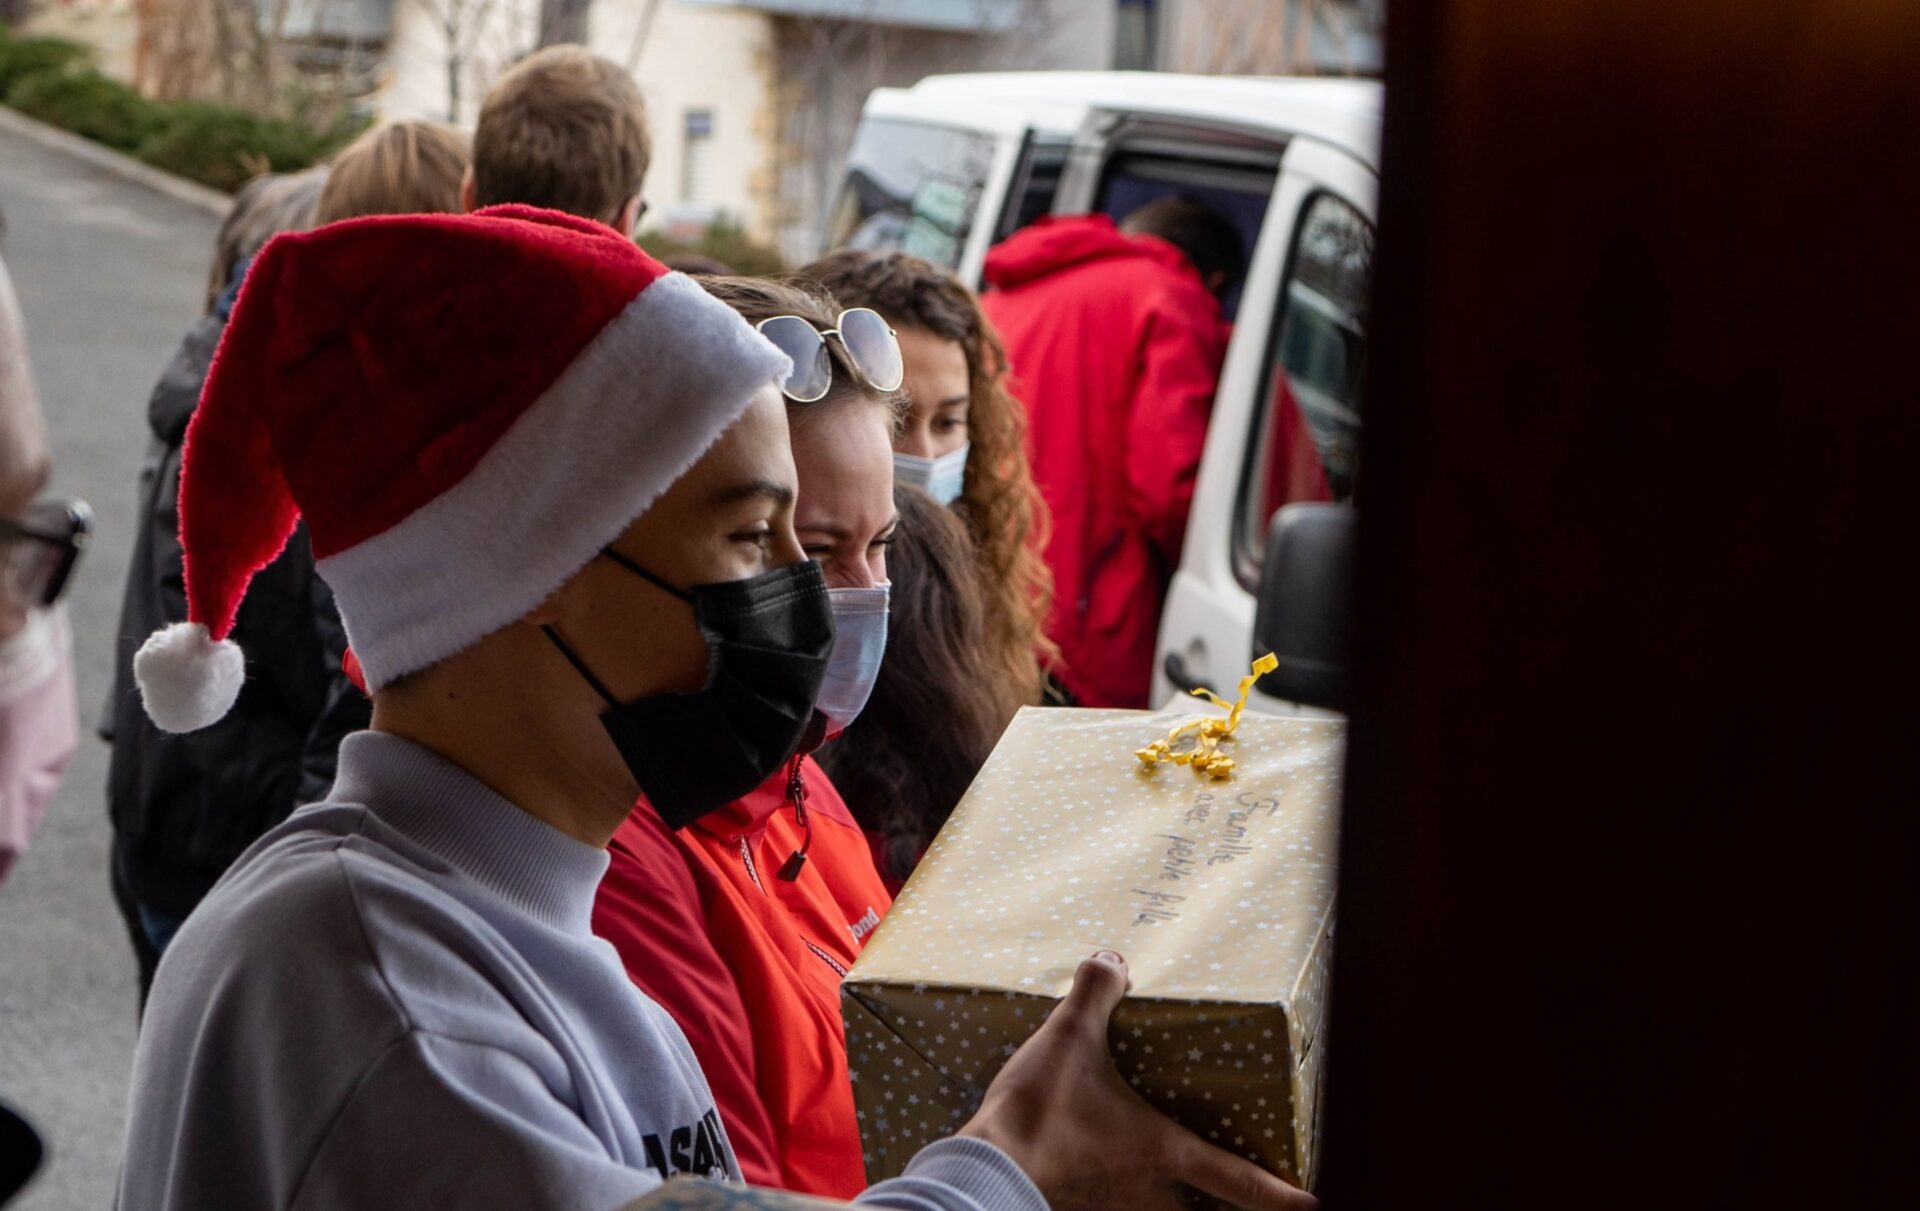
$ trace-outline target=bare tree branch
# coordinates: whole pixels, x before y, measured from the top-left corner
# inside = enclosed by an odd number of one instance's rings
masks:
[[[637,71],[641,56],[651,35],[653,25],[660,9],[661,0],[644,0],[624,64],[629,74]]]

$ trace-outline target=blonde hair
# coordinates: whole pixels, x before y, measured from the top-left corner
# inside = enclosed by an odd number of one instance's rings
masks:
[[[474,142],[475,205],[518,203],[544,207],[608,223],[640,190],[652,155],[644,101],[631,75],[614,62],[577,46],[559,45],[540,50],[519,63],[492,87],[481,106]]]
[[[425,121],[402,121],[369,129],[334,157],[315,211],[316,226],[344,219],[376,214],[453,213],[461,210],[461,185],[472,158],[468,136],[448,125]]]
[[[313,225],[315,209],[329,173],[324,164],[292,174],[268,173],[251,179],[238,191],[216,237],[215,255],[210,271],[204,303],[205,312],[211,314],[219,297],[230,287],[238,265],[252,258],[270,238],[282,232],[304,230]]]

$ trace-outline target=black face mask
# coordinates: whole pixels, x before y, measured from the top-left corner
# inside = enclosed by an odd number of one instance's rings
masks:
[[[609,706],[600,719],[645,795],[669,827],[679,829],[757,788],[825,727],[813,708],[835,639],[829,595],[819,565],[809,560],[746,579],[680,590],[609,548],[604,557],[690,604],[709,649],[707,686],[693,693],[656,695],[626,703],[616,701],[551,627],[544,628],[551,640]]]

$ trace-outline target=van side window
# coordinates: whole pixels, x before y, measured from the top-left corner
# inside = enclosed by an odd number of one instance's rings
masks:
[[[1374,233],[1358,210],[1331,193],[1313,194],[1304,205],[1289,258],[1283,295],[1269,343],[1264,400],[1250,430],[1233,534],[1235,574],[1250,591],[1258,585],[1268,527],[1274,514],[1285,504],[1306,501],[1349,501],[1354,491],[1367,356],[1367,297]]]
[[[849,157],[845,184],[829,218],[826,246],[876,250],[903,250],[948,268],[958,267],[993,162],[994,140],[987,134],[912,121],[867,119],[861,125]]]
[[[1051,212],[1068,162],[1070,145],[1064,142],[1040,140],[1028,135],[1001,218],[995,230],[994,243],[999,242]]]

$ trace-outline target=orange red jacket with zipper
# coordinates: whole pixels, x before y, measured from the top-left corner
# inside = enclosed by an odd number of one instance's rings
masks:
[[[669,1011],[685,1032],[701,1064],[748,1182],[847,1199],[867,1186],[849,1077],[839,999],[839,982],[892,902],[870,855],[869,843],[826,775],[810,758],[800,758],[754,793],[675,833],[643,799],[616,834],[594,912],[594,931],[614,946],[634,984]],[[781,878],[782,869],[805,844],[808,857],[793,879]]]

